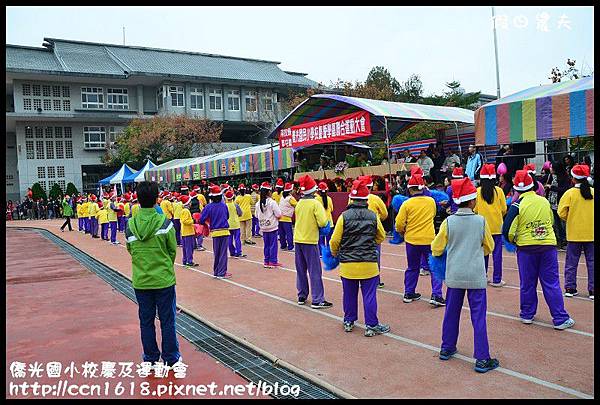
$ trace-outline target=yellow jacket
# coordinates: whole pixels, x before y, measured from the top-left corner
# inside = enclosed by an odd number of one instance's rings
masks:
[[[446,248],[448,240],[447,221],[445,218],[441,225],[438,233],[435,238],[431,244],[431,250],[433,256],[441,256]],[[483,252],[484,256],[489,255],[494,249],[494,241],[489,227],[486,219],[485,226],[484,236],[483,243]]]
[[[368,209],[372,211],[377,214],[378,218],[382,221],[386,220],[388,216],[388,212],[384,202],[381,198],[374,194],[369,194],[367,202],[368,202]],[[349,198],[347,205],[350,205],[353,201]]]
[[[180,219],[182,210],[183,208],[183,203],[180,201],[176,201],[172,203],[173,211],[173,219]]]
[[[332,227],[333,225],[332,213],[334,208],[332,200],[330,196],[327,196],[328,207],[325,209],[327,216],[327,217],[331,224]],[[323,200],[321,196],[322,195],[316,194],[314,198],[318,201],[323,205]]]
[[[347,262],[345,263],[340,263],[340,268],[339,272],[340,276],[349,279],[368,279],[376,276],[379,272],[378,266],[377,262]],[[330,244],[331,251],[333,255],[338,255],[340,244],[342,239],[344,223],[343,219],[343,215],[340,215],[335,226],[334,231],[331,237]],[[375,240],[376,244],[381,244],[385,239],[385,231],[379,218],[377,218],[377,230]]]
[[[170,201],[164,199],[160,202],[160,206],[164,214],[169,219],[173,218],[173,207]]]
[[[251,205],[252,207],[252,198],[250,194],[246,194],[242,196],[240,195],[236,197],[235,201],[240,207],[242,211],[242,215],[239,218],[240,221],[244,221],[251,220],[252,218]]]
[[[131,212],[131,203],[129,202],[125,202],[124,205],[124,216],[129,217]]]
[[[98,204],[95,202],[90,202],[90,204],[88,208],[88,213],[90,217],[96,217],[99,210],[100,210]]]
[[[317,244],[319,237],[319,228],[327,225],[328,219],[322,204],[314,198],[301,198],[295,207],[296,225],[294,229],[294,243],[311,244]]]
[[[395,225],[397,232],[404,235],[404,240],[409,243],[416,245],[429,245],[435,239],[434,218],[437,210],[435,201],[432,197],[424,196],[413,196],[403,203],[397,216]]]
[[[281,199],[281,194],[278,193],[280,192],[274,191],[271,197],[278,205]]]
[[[477,188],[476,207],[473,209],[474,213],[478,214],[484,217],[492,235],[498,235],[502,233],[502,229],[503,219],[507,211],[506,198],[503,190],[499,187],[495,186],[496,194],[492,204],[488,204],[483,198],[481,192],[481,187]]]
[[[85,202],[82,204],[81,211],[82,217],[87,218],[90,216],[89,211],[90,202]]]
[[[199,193],[196,197],[203,207],[207,205],[207,201],[205,196],[204,195]]]
[[[77,218],[82,218],[82,205],[81,203],[77,203],[76,206],[76,210]]]
[[[582,196],[579,188],[575,187],[566,191],[560,199],[557,211],[560,218],[566,221],[566,235],[567,241],[574,242],[594,242],[594,199],[589,200],[585,200]],[[594,195],[594,191],[591,187],[591,194]]]
[[[108,219],[108,212],[107,210],[103,208],[104,209],[100,209],[96,215],[99,224],[104,224],[109,222]]]
[[[115,205],[116,208],[118,208],[118,204],[115,202],[109,202],[108,206],[106,208],[108,212],[108,218],[109,222],[116,222],[117,220],[117,212],[110,208],[111,203]]]
[[[136,216],[138,212],[140,207],[139,203],[136,203],[132,205],[131,210],[131,217],[132,217]]]
[[[228,218],[229,230],[241,229],[240,228],[240,217],[239,217],[237,212],[236,203],[232,201],[231,201],[226,202],[226,203],[229,213],[229,220]]]
[[[545,198],[538,195],[533,191],[528,191],[520,195],[519,200],[511,205],[504,220],[502,232],[504,237],[511,243],[521,246],[556,245],[556,239],[553,228],[553,224],[554,218],[549,201]]]
[[[182,208],[180,220],[181,222],[181,236],[194,236],[195,234],[194,224],[192,216],[190,211],[186,208]]]

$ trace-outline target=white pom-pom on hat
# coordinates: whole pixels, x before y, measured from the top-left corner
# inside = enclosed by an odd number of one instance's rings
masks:
[[[352,190],[352,192],[351,190],[352,194],[356,195],[357,194],[357,190]]]
[[[521,183],[518,183],[519,188],[520,187],[524,187],[524,183],[523,182],[519,182]]]

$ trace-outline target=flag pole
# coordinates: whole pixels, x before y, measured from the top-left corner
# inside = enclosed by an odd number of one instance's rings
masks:
[[[497,35],[496,30],[495,9],[492,5],[491,9],[492,9],[493,31],[494,39],[495,61],[496,70],[497,92],[497,98],[499,99],[501,98],[500,91],[499,67],[498,56]]]

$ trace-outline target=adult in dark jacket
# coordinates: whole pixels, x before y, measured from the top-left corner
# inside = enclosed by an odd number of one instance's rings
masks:
[[[559,200],[567,190],[572,187],[571,181],[569,176],[562,161],[558,160],[551,165],[551,174],[548,182],[544,184],[546,191],[546,197],[550,203],[554,218],[554,229],[557,240],[558,247],[563,249],[566,244],[566,229],[564,221],[561,220],[557,213]]]

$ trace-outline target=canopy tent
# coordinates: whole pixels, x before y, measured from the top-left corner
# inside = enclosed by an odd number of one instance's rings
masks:
[[[530,88],[514,94],[489,103],[479,108],[475,113],[475,122],[476,144],[481,145],[493,145],[523,142],[530,142],[582,136],[593,136],[594,130],[594,91],[593,76],[585,78]]]
[[[116,172],[114,174],[99,181],[99,184],[103,185],[114,184],[120,184],[124,183],[124,179],[130,176],[135,173],[135,170],[130,168],[127,164],[123,164],[123,166]]]
[[[363,149],[371,149],[371,147],[365,144],[358,142],[345,141],[340,143],[344,144],[342,145],[347,145],[352,146],[356,148]],[[294,151],[298,151],[303,149],[307,147],[308,146],[300,146],[296,148],[293,148]]]
[[[289,148],[281,148],[276,144],[264,144],[195,158],[183,159],[168,162],[145,171],[145,178],[149,180],[170,183],[192,180],[210,179],[219,177],[288,169],[293,167],[293,151]]]
[[[157,166],[149,160],[148,160],[142,169],[128,176],[123,179],[123,183],[130,183],[134,182],[138,183],[146,180],[145,179],[144,173],[148,170]]]

